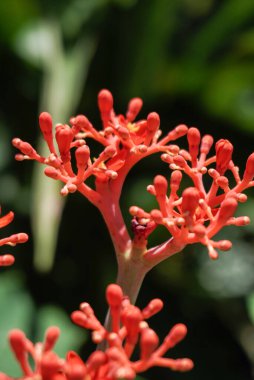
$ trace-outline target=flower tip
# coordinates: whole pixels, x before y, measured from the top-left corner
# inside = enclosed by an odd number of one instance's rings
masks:
[[[60,329],[56,326],[51,326],[46,330],[45,335],[45,340],[52,345],[53,345],[58,338],[60,334]]]
[[[182,340],[184,339],[187,333],[187,328],[185,324],[180,323],[173,326],[173,327],[170,332],[168,336],[171,342],[173,348],[173,346],[174,346]]]
[[[218,219],[222,222],[221,218],[222,219],[226,221],[227,220],[231,217],[232,217],[235,212],[238,205],[238,203],[235,197],[228,197],[221,203],[221,207],[218,214]]]
[[[9,337],[9,341],[12,348],[16,355],[19,356],[21,352],[22,352],[25,350],[26,342],[26,337],[22,330],[16,329],[14,329],[10,331],[8,337]]]
[[[44,174],[48,177],[52,178],[53,179],[57,179],[59,178],[59,174],[57,170],[57,169],[54,168],[50,166],[48,167],[46,167],[44,171]]]
[[[15,258],[12,255],[6,254],[2,256],[0,256],[0,266],[10,266],[15,262]]]
[[[217,243],[218,244],[217,246],[219,250],[223,251],[227,251],[231,249],[232,247],[232,242],[228,240],[222,240]]]
[[[159,128],[160,124],[160,119],[159,115],[155,112],[151,112],[153,113],[149,113],[147,117],[147,127],[149,131],[154,132]]]
[[[18,243],[24,243],[28,241],[29,237],[26,233],[18,233],[17,236]]]
[[[216,156],[216,169],[222,176],[227,169],[230,161],[231,161],[233,150],[233,145],[228,140],[224,139],[220,139],[216,144],[215,146]]]
[[[149,358],[149,357],[158,346],[159,342],[159,340],[158,336],[155,332],[155,331],[150,328],[144,328],[142,331],[140,342],[141,348],[141,357],[145,360]]]
[[[121,287],[116,284],[109,284],[106,290],[106,298],[109,305],[109,306],[113,307],[120,306],[121,303],[123,298],[123,293]]]
[[[149,317],[155,314],[156,314],[161,311],[164,305],[162,300],[158,298],[154,298],[156,299],[151,300],[147,306],[142,312],[144,316],[144,318],[148,318],[148,313],[149,315]]]
[[[106,157],[106,158],[110,158],[114,156],[116,153],[116,148],[113,146],[110,145],[108,146],[104,149],[104,153]]]
[[[136,98],[131,99],[128,105],[128,109],[126,114],[126,118],[131,122],[134,120],[140,111],[143,105],[143,102],[141,98],[136,97]]]
[[[150,214],[152,219],[153,219],[155,223],[160,224],[162,223],[163,217],[163,216],[161,211],[157,209],[152,209],[154,210],[151,210]]]
[[[79,127],[81,129],[85,130],[89,129],[90,123],[86,116],[82,115],[77,115],[76,117],[72,117],[70,120],[71,125]]]
[[[39,125],[43,133],[51,132],[52,130],[52,119],[51,115],[47,112],[42,112],[39,116]]]
[[[99,92],[98,97],[98,104],[99,108],[102,113],[108,113],[112,110],[113,106],[113,97],[110,91],[106,89],[103,89]]]
[[[191,359],[187,358],[183,358],[181,359],[177,359],[176,362],[177,362],[176,369],[181,372],[186,372],[192,370],[194,367],[194,363]]]
[[[2,217],[0,217],[0,228],[2,228],[6,226],[11,223],[14,218],[14,214],[11,210],[10,212]]]
[[[154,179],[154,182],[153,182],[157,197],[158,196],[165,196],[167,192],[168,184],[168,183],[165,177],[161,175],[157,175]]]
[[[246,164],[245,173],[244,171],[243,179],[248,182],[252,180],[254,176],[254,153],[252,153],[248,158]]]
[[[191,146],[198,146],[200,142],[201,136],[200,138],[200,133],[198,129],[194,127],[192,127],[188,129],[187,136],[188,141]]]
[[[90,155],[90,150],[88,146],[86,145],[82,145],[82,146],[77,148],[75,152],[75,155],[78,168],[80,165],[81,167],[86,166],[87,163],[89,159]]]
[[[197,189],[193,187],[189,187],[184,190],[182,196],[182,210],[184,213],[188,212],[189,214],[193,214],[198,206],[200,198],[200,194],[198,190]]]

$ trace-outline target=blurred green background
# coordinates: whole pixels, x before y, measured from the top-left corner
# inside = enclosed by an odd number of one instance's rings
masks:
[[[32,340],[41,339],[45,328],[51,324],[58,324],[63,331],[57,349],[62,356],[69,349],[78,349],[85,358],[92,347],[87,334],[69,323],[68,313],[78,308],[79,303],[85,300],[91,303],[102,321],[106,311],[104,299],[104,287],[115,278],[116,266],[111,243],[101,217],[95,208],[78,194],[70,195],[64,205],[58,194],[58,185],[49,179],[42,181],[42,168],[30,162],[19,163],[14,161],[14,150],[9,143],[15,135],[40,147],[37,117],[41,110],[52,112],[55,122],[67,122],[71,114],[85,113],[94,124],[100,126],[96,97],[101,88],[109,88],[114,94],[116,111],[123,114],[131,97],[140,96],[144,99],[143,118],[152,110],[160,114],[164,133],[180,123],[197,126],[203,133],[211,133],[216,139],[227,138],[235,144],[234,161],[243,170],[246,159],[254,146],[254,0],[81,0],[2,0],[0,4],[0,81],[1,85],[0,116],[0,200],[3,214],[12,209],[16,214],[14,222],[0,235],[22,231],[30,233],[29,243],[15,248],[16,264],[11,268],[1,270],[0,289],[0,370],[18,377],[20,373],[9,351],[6,336],[9,328],[22,327]],[[248,203],[239,207],[239,215],[253,216],[251,225],[244,228],[226,228],[221,235],[234,241],[233,249],[228,253],[222,253],[218,262],[211,262],[203,248],[198,245],[189,247],[183,252],[162,263],[147,276],[138,300],[139,306],[143,306],[153,297],[161,297],[165,302],[165,309],[150,322],[162,339],[175,322],[185,322],[189,328],[187,339],[168,354],[174,357],[191,357],[195,362],[194,371],[184,374],[172,373],[165,369],[153,369],[142,375],[145,379],[159,379],[211,380],[218,379],[245,380],[254,379],[254,194],[250,189]],[[122,198],[122,206],[129,224],[128,207],[135,204],[150,210],[154,205],[152,197],[146,193],[146,187],[159,172],[169,176],[168,168],[156,155],[137,165],[128,176]],[[165,240],[168,234],[162,229],[154,234],[151,245]]]

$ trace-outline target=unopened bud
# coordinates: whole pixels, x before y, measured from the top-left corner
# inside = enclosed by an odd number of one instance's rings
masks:
[[[100,91],[98,95],[98,105],[101,113],[108,113],[112,110],[113,106],[113,97],[110,91],[106,89],[104,89]]]
[[[168,349],[173,347],[177,344],[182,340],[184,339],[187,333],[187,327],[183,324],[176,324],[170,331],[164,341],[166,344],[168,348]]]
[[[49,177],[53,179],[59,179],[59,174],[58,170],[50,166],[48,167],[46,167],[44,171],[44,174]]]
[[[142,312],[144,319],[148,319],[149,318],[155,314],[156,314],[163,308],[163,304],[162,300],[158,299],[154,299],[149,302],[149,303],[142,311]]]
[[[216,154],[216,169],[222,176],[228,168],[230,162],[232,157],[233,150],[233,146],[228,140],[222,139],[218,141],[217,142],[215,146]]]
[[[113,307],[120,306],[121,303],[123,298],[123,293],[121,287],[116,284],[111,284],[107,287],[106,292],[106,298],[109,305],[109,306]]]
[[[154,221],[155,223],[160,224],[161,224],[163,220],[163,216],[160,210],[155,209],[150,212],[151,217]]]
[[[232,242],[228,240],[220,240],[222,241],[218,241],[216,244],[216,247],[222,251],[227,251],[231,249],[232,247]]]
[[[245,171],[243,177],[244,181],[250,182],[253,179],[254,175],[254,153],[252,153],[248,158],[246,164],[246,166]]]
[[[160,197],[161,196],[165,196],[167,192],[168,184],[168,183],[165,177],[161,175],[157,175],[154,179],[154,182],[153,182],[156,193],[156,195]]]
[[[143,103],[142,99],[140,98],[134,98],[132,99],[131,99],[128,105],[128,110],[126,116],[127,119],[131,122],[134,120],[140,111],[142,107]]]
[[[147,118],[147,128],[149,131],[154,132],[159,128],[160,124],[160,119],[159,115],[155,112],[152,112],[151,114],[150,112]]]
[[[201,139],[199,130],[196,128],[193,127],[188,130],[187,137],[189,145],[189,149],[190,153],[192,159],[196,159],[197,155],[198,155],[199,149],[200,139]]]
[[[177,170],[176,170],[172,172],[170,180],[170,187],[173,192],[177,192],[179,188],[182,179],[182,175],[181,171]]]
[[[195,212],[199,204],[200,196],[199,192],[196,188],[192,187],[191,187],[184,190],[182,196],[182,211],[183,213],[187,213],[189,215],[193,215]]]
[[[208,154],[212,146],[213,142],[213,137],[210,135],[206,135],[202,137],[201,143],[200,152],[206,155]]]
[[[141,353],[141,360],[145,360],[149,358],[154,351],[158,346],[159,342],[159,339],[156,333],[151,328],[147,328],[142,330],[140,341]]]

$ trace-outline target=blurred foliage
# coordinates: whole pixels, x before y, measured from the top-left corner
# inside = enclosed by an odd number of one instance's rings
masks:
[[[13,229],[31,231],[29,212],[33,190],[31,163],[15,163],[9,141],[16,135],[35,144],[38,139],[37,117],[38,109],[45,109],[53,113],[55,121],[65,122],[71,114],[84,113],[96,124],[100,122],[96,105],[96,96],[100,88],[107,87],[113,91],[117,112],[124,112],[130,97],[141,96],[144,100],[143,118],[153,109],[160,113],[164,133],[178,123],[198,126],[202,133],[210,133],[217,138],[229,138],[235,145],[234,159],[242,172],[244,164],[254,145],[254,0],[146,0],[67,0],[56,2],[48,0],[2,0],[0,4],[1,101],[0,106],[0,202],[6,211],[13,209],[17,212]],[[239,214],[252,216],[252,224],[246,228],[226,228],[222,235],[235,243],[231,252],[221,254],[218,262],[210,262],[203,247],[195,245],[161,264],[148,275],[138,301],[143,306],[153,297],[160,297],[166,301],[164,311],[152,321],[160,336],[164,336],[170,326],[177,322],[185,322],[189,328],[188,338],[173,351],[173,355],[192,357],[196,365],[192,372],[184,374],[169,373],[166,369],[151,370],[144,375],[146,379],[161,378],[195,380],[204,378],[208,380],[220,379],[247,380],[253,379],[254,352],[254,271],[253,244],[254,196],[250,189],[248,203],[240,205]],[[62,325],[62,333],[58,348],[61,354],[69,347],[75,349],[85,341],[87,337],[69,327],[66,314],[77,308],[81,300],[90,302],[102,321],[105,313],[104,290],[107,283],[114,281],[116,268],[110,241],[99,213],[79,195],[69,196],[61,219],[53,223],[58,239],[56,243],[56,259],[50,273],[40,274],[31,266],[36,237],[31,233],[30,242],[25,246],[15,248],[16,270],[2,270],[0,285],[0,370],[15,374],[15,365],[7,346],[7,331],[13,326],[23,328],[31,338],[41,339],[43,331],[49,323]],[[149,209],[155,207],[154,199],[144,190],[158,172],[169,176],[167,166],[155,156],[137,165],[128,177],[121,201],[126,220],[131,221],[127,210],[132,203]],[[167,231],[161,228],[151,237],[150,245],[158,243],[167,237]],[[91,345],[87,342],[82,348],[81,355],[88,355]],[[49,209],[44,205],[45,217],[44,226],[49,225]],[[43,199],[49,193],[39,185]],[[43,241],[48,242],[49,234],[44,229]]]

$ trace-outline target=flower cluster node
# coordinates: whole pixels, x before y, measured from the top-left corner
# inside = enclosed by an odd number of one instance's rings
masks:
[[[16,244],[25,243],[28,239],[28,235],[25,233],[17,233],[19,234],[14,234],[8,237],[0,239],[0,246],[6,245],[11,246],[15,246]],[[0,267],[3,266],[9,266],[13,264],[15,260],[12,254],[5,254],[1,256],[0,257]],[[0,218],[0,228],[2,228],[10,224],[12,221],[14,217],[14,213],[12,211],[7,214],[1,217]]]

